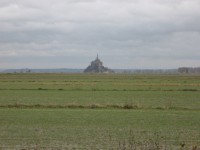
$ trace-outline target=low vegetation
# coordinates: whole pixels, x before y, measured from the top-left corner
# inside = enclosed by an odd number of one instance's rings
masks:
[[[0,149],[104,149],[135,150],[162,150],[166,149],[189,150],[187,149],[196,150],[200,148],[200,76],[192,75],[135,75],[113,74],[0,74]]]

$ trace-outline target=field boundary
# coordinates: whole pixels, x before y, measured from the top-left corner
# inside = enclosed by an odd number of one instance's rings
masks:
[[[29,105],[27,104],[21,104],[15,103],[17,104],[0,105],[0,109],[7,108],[12,108],[25,109],[29,109],[33,108],[40,109],[44,108],[47,109],[124,109],[141,110],[193,110],[200,111],[200,109],[189,108],[179,107],[143,107],[136,105],[132,104],[114,105],[104,105],[96,104],[82,105],[76,104],[58,105],[52,105],[34,104]]]
[[[69,89],[61,89],[63,88],[55,89],[40,88],[36,89],[24,89],[26,88],[18,89],[4,89],[0,88],[0,91],[95,91],[93,92],[98,91],[114,91],[119,92],[117,91],[122,91],[126,92],[131,91],[135,92],[139,91],[143,92],[142,91],[146,92],[144,91],[153,92],[159,91],[168,92],[177,92],[181,91],[186,92],[200,92],[200,90],[198,89],[186,89],[188,88],[184,89],[83,89],[79,88]]]

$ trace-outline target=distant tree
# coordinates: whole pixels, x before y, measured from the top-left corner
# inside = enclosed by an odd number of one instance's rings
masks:
[[[179,69],[178,67],[178,72],[181,73],[190,74],[188,73],[196,74],[200,74],[200,67],[193,68],[191,67],[180,67]]]

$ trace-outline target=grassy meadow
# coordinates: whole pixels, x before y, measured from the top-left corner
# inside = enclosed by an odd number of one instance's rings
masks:
[[[119,74],[0,74],[0,149],[139,149],[143,150],[150,149],[196,149],[200,147],[200,76],[194,75],[141,75]]]

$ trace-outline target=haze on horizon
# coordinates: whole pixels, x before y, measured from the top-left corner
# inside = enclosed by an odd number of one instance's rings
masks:
[[[104,0],[42,0],[38,1],[34,0],[0,0],[0,69],[13,68],[86,68],[91,61],[95,59],[97,53],[106,66],[110,68],[135,68],[156,69],[161,68],[165,69],[170,68],[176,68],[184,66],[196,67],[200,66],[200,0]]]

